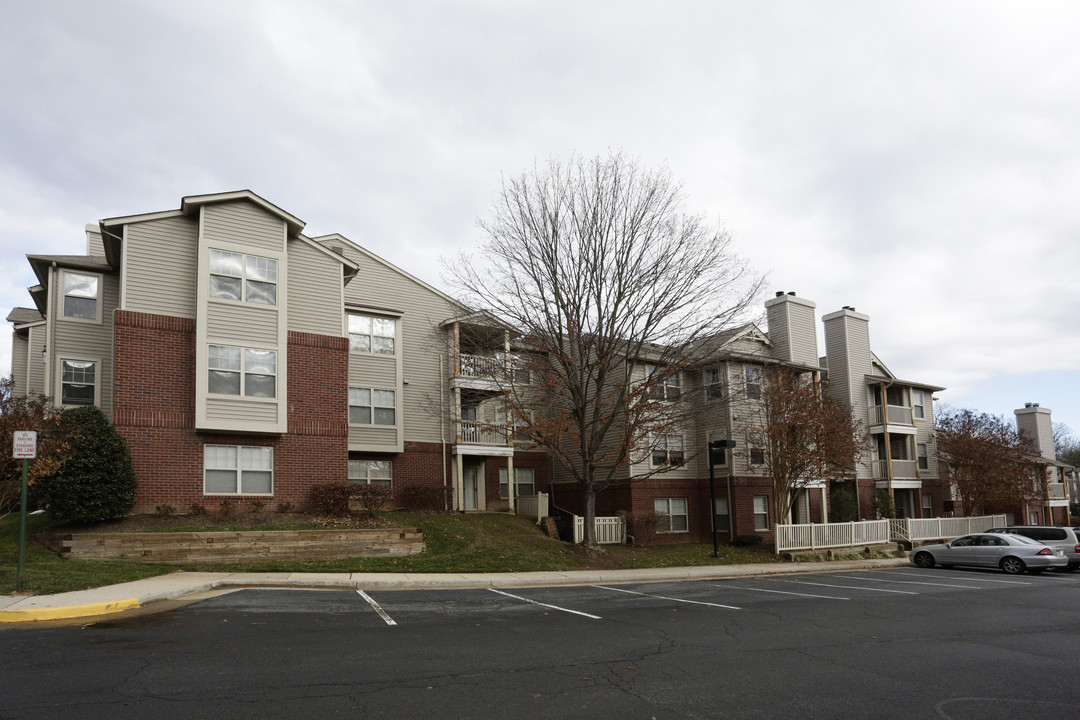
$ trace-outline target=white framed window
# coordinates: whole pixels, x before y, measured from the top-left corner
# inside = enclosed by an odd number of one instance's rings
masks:
[[[61,271],[63,291],[63,314],[64,318],[101,322],[101,297],[102,275],[84,273],[67,270]]]
[[[925,417],[924,402],[924,393],[920,390],[912,390],[912,398],[913,416],[917,419],[921,419]]]
[[[744,365],[745,394],[748,399],[760,399],[761,395],[762,373],[760,367],[752,365]]]
[[[266,446],[239,446],[206,444],[204,448],[204,495],[273,495],[273,448]]]
[[[723,372],[722,368],[708,368],[703,371],[703,383],[705,387],[706,400],[723,400]]]
[[[659,400],[671,402],[678,400],[681,396],[681,371],[672,371],[666,368],[650,363],[642,363],[645,381],[650,383],[649,390],[649,398],[653,400]]]
[[[657,532],[665,533],[688,532],[688,504],[686,498],[655,498],[654,503],[654,512],[665,518],[657,524]]]
[[[210,249],[209,296],[214,298],[269,305],[277,305],[277,285],[278,279],[277,260],[260,256],[222,250]]]
[[[922,499],[922,518],[933,518],[933,512],[932,495],[929,493],[922,493],[921,497]]]
[[[381,485],[392,488],[393,469],[391,460],[348,459],[348,481],[352,483],[363,484]]]
[[[771,529],[769,515],[769,509],[768,496],[753,496],[753,518],[755,531],[767,531]]]
[[[277,351],[270,350],[219,345],[208,345],[208,393],[261,398],[276,398]]]
[[[752,465],[765,465],[765,450],[760,447],[752,447],[749,452],[749,463]]]
[[[396,392],[391,390],[349,387],[349,424],[396,425]]]
[[[515,480],[515,497],[528,496],[535,495],[535,472],[533,468],[515,468],[514,472]],[[508,499],[508,482],[507,477],[508,473],[507,468],[499,468],[499,491],[501,499]]]
[[[97,404],[98,370],[97,362],[92,361],[69,359],[61,359],[61,406],[88,406]]]
[[[714,515],[714,527],[717,532],[730,532],[730,519],[728,501],[727,497],[722,497],[715,500]]]
[[[651,465],[655,467],[666,465],[681,465],[684,461],[684,436],[680,434],[662,434],[654,437],[651,455]]]
[[[534,417],[534,413],[530,408],[516,412],[511,412],[513,420],[514,434],[515,439],[521,441],[527,441],[531,440],[527,430],[532,424]],[[508,409],[501,407],[495,409],[496,424],[504,429],[507,424],[507,417]]]
[[[389,355],[395,355],[396,330],[397,322],[394,318],[379,317],[353,313],[348,313],[348,328],[350,351]]]
[[[918,468],[921,470],[928,470],[929,465],[928,464],[927,445],[924,443],[917,443],[917,452]]]

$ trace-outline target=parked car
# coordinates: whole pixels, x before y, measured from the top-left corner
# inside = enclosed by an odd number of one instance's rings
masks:
[[[1067,526],[1053,526],[1017,525],[990,529],[985,532],[992,533],[1007,533],[1025,536],[1053,547],[1060,547],[1069,561],[1067,571],[1074,571],[1080,567],[1080,528]]]
[[[1019,534],[991,533],[978,533],[961,536],[946,543],[919,547],[914,551],[911,561],[920,568],[931,568],[938,564],[946,568],[954,565],[992,567],[997,567],[1009,574],[1017,574],[1026,571],[1036,574],[1048,568],[1066,568],[1069,561],[1060,548],[1054,548]]]

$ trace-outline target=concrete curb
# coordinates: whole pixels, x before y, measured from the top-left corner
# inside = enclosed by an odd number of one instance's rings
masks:
[[[445,590],[633,583],[638,582],[677,582],[693,580],[719,580],[731,578],[871,569],[908,565],[907,559],[890,559],[831,561],[802,563],[770,563],[716,566],[510,573],[210,573],[180,571],[164,575],[101,588],[51,595],[0,599],[0,624],[72,619],[110,614],[138,608],[153,602],[221,589],[270,588],[369,590]]]

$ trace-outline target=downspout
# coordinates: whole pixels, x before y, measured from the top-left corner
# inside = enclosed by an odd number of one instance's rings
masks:
[[[56,280],[57,262],[50,263],[46,311],[47,318],[46,329],[45,366],[43,372],[43,382],[45,394],[53,405],[59,407],[55,395],[53,385],[53,361],[55,354],[55,310],[54,295],[56,288]]]
[[[441,466],[444,492],[444,511],[448,511],[450,501],[446,491],[448,486],[446,454],[446,434],[447,414],[446,410],[447,394],[445,371],[445,355],[440,355],[439,361],[440,383],[440,414],[439,412],[440,424]]]
[[[736,514],[735,509],[736,505],[732,493],[732,479],[734,471],[735,455],[733,452],[727,469],[726,478],[729,527],[729,544],[736,535]],[[730,362],[725,361],[724,367],[728,390],[727,415],[729,431],[733,437],[735,433],[734,418],[731,403],[732,394],[730,390]],[[715,508],[711,508],[710,512],[715,516]]]

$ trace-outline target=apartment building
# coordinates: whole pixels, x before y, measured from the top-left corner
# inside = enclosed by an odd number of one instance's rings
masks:
[[[868,316],[849,306],[823,317],[826,354],[818,354],[816,303],[792,293],[780,292],[766,302],[767,330],[751,323],[709,339],[715,346],[708,359],[667,379],[675,397],[695,405],[680,431],[655,440],[639,464],[625,468],[626,478],[655,471],[651,477],[604,491],[596,497],[598,515],[659,513],[667,517],[660,529],[665,541],[703,541],[711,535],[713,522],[723,538],[758,533],[769,543],[779,513],[771,479],[766,475],[763,451],[753,444],[755,414],[761,411],[762,386],[772,368],[780,366],[800,375],[830,397],[849,405],[868,439],[858,464],[844,480],[811,480],[796,492],[790,520],[796,523],[832,521],[830,491],[846,488],[856,500],[859,519],[876,518],[873,500],[876,491],[888,492],[900,517],[932,517],[951,507],[941,484],[933,438],[933,394],[943,387],[898,378],[871,350]],[[580,513],[584,499],[556,467],[552,504]],[[716,440],[734,440],[736,447],[713,455],[714,482],[710,483],[707,444]],[[649,371],[647,362],[632,362],[637,379],[643,379]],[[710,518],[713,490],[717,498]]]
[[[1032,459],[1034,494],[1035,500],[1012,507],[1000,508],[1017,524],[1036,524],[1059,525],[1072,524],[1074,519],[1070,510],[1070,500],[1079,497],[1076,493],[1077,473],[1074,467],[1056,460],[1051,409],[1042,407],[1037,403],[1025,403],[1024,407],[1013,411],[1019,434],[1032,442],[1039,454]]]
[[[196,503],[212,509],[224,499],[303,505],[313,484],[343,480],[390,485],[400,503],[421,492],[459,510],[511,508],[515,497],[549,481],[550,458],[518,444],[505,412],[498,414],[500,388],[476,368],[509,363],[511,331],[490,317],[469,312],[451,298],[340,235],[306,236],[303,221],[250,191],[183,197],[180,208],[111,218],[86,226],[86,254],[74,256],[28,255],[38,283],[28,290],[35,307],[13,309],[13,381],[17,394],[44,394],[59,406],[99,405],[127,440],[138,479],[137,513],[168,505],[182,511]]]

